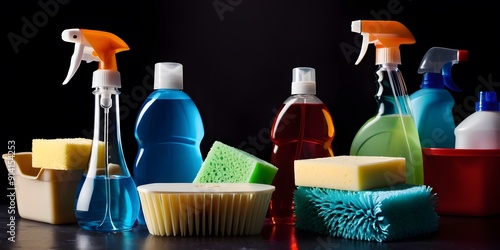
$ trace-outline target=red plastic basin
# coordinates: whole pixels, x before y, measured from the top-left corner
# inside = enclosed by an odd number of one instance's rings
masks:
[[[438,205],[436,210],[437,214],[450,215],[485,216],[500,214],[500,150],[482,150],[460,149],[434,148],[423,148],[424,184],[432,187],[438,198]]]

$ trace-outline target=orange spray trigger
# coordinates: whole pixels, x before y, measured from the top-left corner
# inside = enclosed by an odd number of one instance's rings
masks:
[[[98,70],[112,71],[113,76],[105,78],[100,77],[92,83],[95,86],[105,86],[109,85],[116,86],[120,86],[116,59],[115,54],[119,52],[129,50],[128,45],[119,37],[111,33],[103,31],[84,29],[67,29],[62,32],[62,40],[68,42],[75,44],[75,49],[71,61],[70,69],[66,78],[62,84],[66,84],[76,72],[82,60],[88,62],[96,61],[99,62]],[[102,75],[103,73],[97,73]]]
[[[117,70],[117,66],[115,54],[119,52],[130,50],[128,46],[122,39],[115,35],[111,33],[107,32],[94,30],[80,29],[81,33],[83,36],[94,50],[100,60],[99,65],[99,69],[113,70]]]
[[[356,64],[360,62],[364,56],[367,50],[369,44],[374,44],[376,48],[376,65],[387,63],[394,63],[399,64],[401,63],[399,46],[403,44],[412,44],[416,42],[410,30],[402,24],[396,21],[384,20],[356,20],[351,23],[351,28],[352,32],[359,33],[363,36],[363,40],[361,50],[358,58]]]

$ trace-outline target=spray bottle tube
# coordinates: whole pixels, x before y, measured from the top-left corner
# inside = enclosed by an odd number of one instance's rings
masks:
[[[133,228],[139,211],[139,199],[135,184],[127,168],[122,148],[120,131],[119,90],[121,86],[120,74],[117,69],[115,53],[129,49],[127,45],[118,37],[110,33],[101,31],[80,29],[69,29],[62,32],[62,39],[67,42],[75,43],[75,48],[68,74],[63,84],[68,83],[77,70],[82,60],[89,62],[99,61],[99,69],[94,71],[92,85],[95,97],[94,122],[94,133],[89,164],[77,188],[75,203],[75,212],[77,221],[81,228],[89,231],[110,232],[126,231]]]
[[[378,68],[376,72],[376,82],[378,89],[376,96],[379,108],[377,115],[371,118],[362,126],[353,139],[350,155],[364,155],[383,156],[406,157],[406,168],[401,170],[399,176],[387,176],[388,185],[403,182],[414,184],[423,184],[423,172],[422,153],[406,87],[402,74],[398,67],[401,62],[399,46],[403,44],[412,44],[416,42],[410,31],[403,25],[396,21],[381,21],[360,20],[352,22],[352,31],[363,35],[363,44],[356,64],[360,63],[367,50],[369,44],[374,44],[376,48],[376,64]]]

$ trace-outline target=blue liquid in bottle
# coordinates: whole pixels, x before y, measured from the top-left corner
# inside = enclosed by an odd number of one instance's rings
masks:
[[[172,86],[172,74],[182,74],[177,71],[180,64],[172,63],[156,63],[155,68],[155,90],[145,101],[138,115],[135,128],[135,135],[138,145],[138,151],[134,165],[133,174],[135,182],[138,186],[151,183],[192,183],[202,165],[202,157],[200,149],[200,144],[204,134],[204,129],[200,113],[192,99],[182,90],[182,84],[178,85],[176,89]],[[138,224],[145,225],[144,216],[141,209],[138,218]],[[169,77],[164,76],[168,70]],[[163,74],[158,75],[161,71]]]
[[[132,229],[136,220],[139,207],[139,199],[137,195],[137,189],[131,176],[111,176],[109,179],[109,196],[106,195],[107,185],[105,176],[101,175],[94,178],[84,176],[80,182],[77,190],[84,192],[88,188],[93,189],[92,198],[86,211],[76,209],[75,215],[82,229],[91,231],[112,232],[117,231],[117,228],[127,230]]]
[[[159,90],[146,100],[145,108],[141,112],[137,122],[135,134],[139,145],[139,149],[135,164],[134,173],[134,178],[137,185],[158,182],[192,182],[201,166],[202,162],[202,158],[200,150],[200,142],[204,133],[201,118],[196,107],[193,102],[184,92],[177,90]]]
[[[132,230],[139,212],[140,203],[137,188],[128,170],[121,147],[119,106],[118,96],[119,92],[115,89],[107,89],[97,88],[95,92],[95,127],[88,167],[82,177],[77,188],[75,196],[75,216],[80,227],[85,230],[108,233]]]
[[[63,30],[62,37],[64,41],[75,43],[75,52],[72,57],[69,73],[63,83],[64,85],[69,81],[80,65],[80,60],[93,61],[99,61],[99,69],[93,72],[92,83],[93,93],[95,97],[94,108],[94,126],[90,157],[76,160],[88,160],[88,164],[76,190],[74,203],[75,215],[79,226],[85,230],[108,233],[126,231],[131,230],[137,219],[140,203],[137,188],[127,166],[123,152],[120,129],[120,109],[119,97],[121,84],[120,75],[117,69],[115,53],[130,49],[119,37],[107,32],[93,30],[75,29]],[[77,159],[80,152],[75,152]]]

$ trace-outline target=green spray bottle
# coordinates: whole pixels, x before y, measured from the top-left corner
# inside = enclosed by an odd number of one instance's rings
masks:
[[[409,98],[403,76],[398,67],[401,62],[399,46],[403,44],[414,44],[415,40],[411,32],[403,25],[396,21],[383,21],[360,20],[352,22],[352,31],[363,35],[363,41],[360,54],[356,63],[357,64],[362,60],[369,44],[374,44],[376,48],[376,63],[378,67],[375,73],[376,83],[378,87],[376,98],[378,105],[378,113],[367,121],[359,130],[353,140],[350,151],[351,155],[387,156],[398,157],[405,157],[406,161],[405,169],[401,169],[399,176],[386,176],[389,185],[401,182],[418,185],[423,184],[423,168],[422,151],[418,134],[412,112]]]

